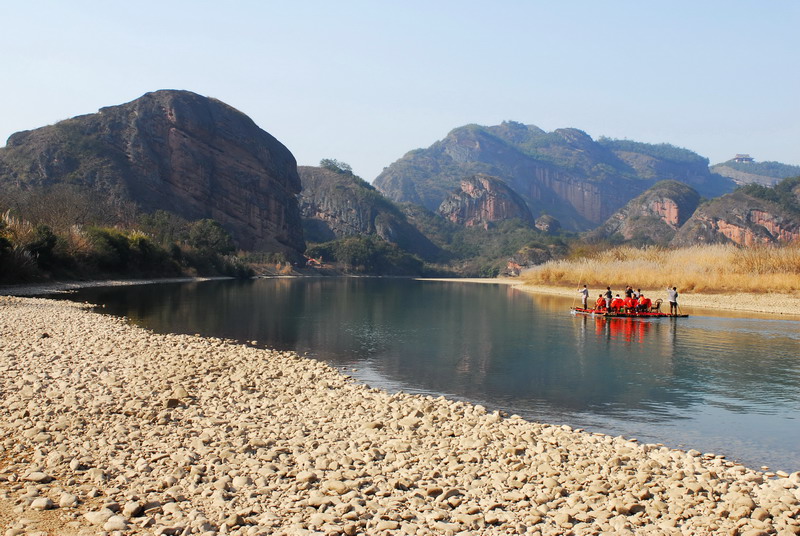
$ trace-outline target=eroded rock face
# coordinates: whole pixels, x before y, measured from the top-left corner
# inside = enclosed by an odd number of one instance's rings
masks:
[[[9,138],[6,148],[0,150],[0,164],[6,184],[45,186],[65,182],[104,192],[117,199],[133,201],[144,211],[167,210],[190,220],[213,218],[230,231],[240,248],[251,250],[282,251],[297,257],[305,248],[296,196],[301,190],[295,159],[288,149],[241,112],[219,101],[186,91],[165,90],[149,93],[129,103],[103,108],[97,113],[78,117],[32,131],[16,133]]]
[[[642,242],[666,245],[672,239],[679,228],[687,221],[697,208],[700,198],[699,194],[692,188],[676,181],[662,181],[628,203],[613,215],[599,228],[587,235],[590,240],[607,239],[638,240]]]
[[[466,226],[486,226],[494,222],[512,219],[519,219],[530,225],[534,224],[532,216],[523,199],[499,179],[487,175],[479,174],[462,180],[460,188],[443,201],[439,208],[439,213],[452,222]]]
[[[672,245],[683,246],[699,243],[725,243],[732,242],[739,245],[748,246],[782,242],[786,243],[800,240],[800,219],[795,214],[789,213],[777,204],[753,197],[742,192],[736,192],[712,201],[700,207],[686,224],[681,228],[672,241]]]
[[[365,181],[351,174],[339,173],[321,167],[301,166],[298,169],[303,187],[300,197],[300,206],[304,224],[309,242],[324,242],[349,236],[366,235],[375,235],[427,260],[436,259],[441,253],[440,249],[407,220],[406,216],[392,203]]]
[[[559,221],[552,216],[545,214],[536,219],[535,223],[535,227],[541,231],[550,234],[554,234],[561,230],[561,226]]]

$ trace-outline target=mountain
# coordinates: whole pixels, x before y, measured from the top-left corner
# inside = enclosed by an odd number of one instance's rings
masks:
[[[441,257],[441,250],[411,224],[401,210],[368,183],[346,170],[334,170],[321,167],[299,166],[298,170],[302,186],[299,200],[306,240],[313,242],[325,242],[350,236],[375,235],[427,260],[433,260]]]
[[[772,188],[752,184],[744,187],[734,192],[700,205],[693,215],[679,230],[671,242],[672,246],[688,246],[700,243],[734,243],[745,246],[782,242],[786,243],[800,240],[800,178],[784,179]]]
[[[10,137],[5,148],[0,148],[0,189],[28,189],[67,184],[120,201],[132,202],[143,212],[168,211],[190,220],[210,218],[219,222],[231,233],[239,248],[260,251],[279,251],[297,259],[305,249],[297,197],[301,187],[294,157],[288,149],[241,112],[222,102],[187,91],[163,90],[147,94],[129,103],[101,108],[98,113],[80,116],[31,131],[19,132]]]
[[[734,159],[715,165],[710,168],[712,172],[729,178],[738,184],[742,185],[755,183],[768,186],[775,185],[783,179],[787,178],[800,176],[800,166],[794,166],[771,161],[765,162],[759,162],[751,161],[747,155],[739,155],[748,158],[742,159]]]
[[[701,198],[696,190],[685,184],[672,180],[659,182],[642,194],[630,201],[613,215],[599,228],[587,234],[586,238],[590,241],[607,240],[614,242],[626,241],[641,244],[654,244],[667,245],[672,239],[679,228],[690,218],[697,208]]]
[[[714,197],[733,190],[734,181],[708,172],[708,160],[690,151],[665,144],[655,145],[619,140],[601,139],[597,141],[578,129],[568,128],[547,132],[535,126],[508,121],[496,126],[469,125],[455,129],[428,148],[411,151],[385,169],[374,181],[374,185],[393,201],[417,203],[435,211],[450,193],[458,188],[462,179],[480,173],[497,177],[524,199],[535,218],[546,212],[557,219],[565,229],[586,230],[601,224],[617,210],[660,180],[674,179],[692,186],[703,196]]]
[[[439,206],[438,212],[448,220],[463,226],[487,226],[494,222],[512,219],[518,219],[532,227],[535,222],[524,200],[510,188],[499,179],[483,174],[476,175],[462,179],[459,189],[451,193]]]

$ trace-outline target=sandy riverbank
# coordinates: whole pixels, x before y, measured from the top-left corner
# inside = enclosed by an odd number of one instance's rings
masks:
[[[740,467],[713,455],[681,451],[502,416],[465,403],[403,394],[391,395],[359,384],[327,365],[292,354],[192,336],[158,335],[126,324],[124,320],[90,313],[76,303],[2,296],[0,308],[0,521],[7,534],[226,534],[250,535],[283,534],[737,534],[800,533],[800,473],[772,476]]]

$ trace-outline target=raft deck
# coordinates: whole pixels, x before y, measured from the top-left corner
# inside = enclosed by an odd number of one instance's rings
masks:
[[[686,318],[690,316],[687,314],[671,314],[658,311],[645,311],[629,313],[627,312],[608,312],[604,310],[588,309],[578,307],[574,307],[570,309],[574,313],[613,318],[660,318],[664,317],[669,318]]]

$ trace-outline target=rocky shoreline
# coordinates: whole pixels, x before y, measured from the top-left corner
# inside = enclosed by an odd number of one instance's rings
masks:
[[[476,534],[800,534],[800,473],[761,473],[710,454],[678,450],[491,413],[479,406],[426,396],[386,393],[357,383],[340,370],[289,352],[270,351],[214,338],[156,334],[127,324],[125,320],[95,314],[72,302],[0,296],[0,520],[5,535],[174,534],[288,535],[301,534]]]

